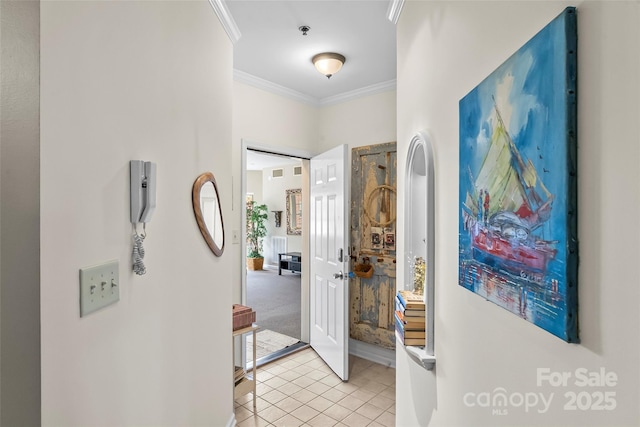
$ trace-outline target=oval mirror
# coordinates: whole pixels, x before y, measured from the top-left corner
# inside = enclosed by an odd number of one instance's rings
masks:
[[[225,244],[223,218],[217,186],[214,176],[211,172],[207,172],[200,175],[194,183],[192,193],[192,200],[194,212],[198,226],[207,244],[215,256],[221,256],[224,250],[224,242]]]

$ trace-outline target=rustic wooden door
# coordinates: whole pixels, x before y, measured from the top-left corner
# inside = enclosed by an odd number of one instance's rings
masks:
[[[394,321],[394,303],[396,283],[396,219],[397,163],[396,142],[355,148],[352,151],[351,194],[351,243],[350,247],[351,263],[351,270],[356,276],[350,280],[350,337],[358,340],[391,349],[395,348]],[[371,273],[369,265],[374,269]]]

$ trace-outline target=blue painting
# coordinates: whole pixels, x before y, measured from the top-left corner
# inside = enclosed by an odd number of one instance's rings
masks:
[[[459,252],[459,285],[502,307],[568,342],[578,343],[577,261],[577,222],[576,97],[577,37],[576,10],[572,7],[566,9],[470,92],[460,101]]]

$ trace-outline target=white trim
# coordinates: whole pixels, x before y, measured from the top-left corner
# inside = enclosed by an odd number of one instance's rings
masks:
[[[334,105],[354,100],[363,97],[377,94],[394,90],[396,90],[396,79],[379,83],[368,86],[341,94],[325,98],[320,101],[320,106],[327,106]]]
[[[397,25],[400,16],[404,5],[404,0],[391,0],[389,6],[387,13],[388,18],[393,24]]]
[[[390,91],[396,90],[396,79],[391,80],[375,84],[351,91],[321,99],[316,98],[288,88],[239,70],[234,69],[234,80],[257,88],[278,95],[316,107],[321,107],[334,105],[354,100],[363,97]]]
[[[420,131],[412,138],[407,152],[405,181],[404,214],[405,234],[404,239],[405,253],[412,253],[424,257],[426,265],[435,265],[435,220],[434,159],[431,139],[427,131]],[[424,348],[412,346],[405,346],[406,351],[415,361],[428,370],[432,370],[435,364],[434,343],[434,315],[435,277],[434,268],[429,268],[426,274],[424,286],[424,297],[426,309],[426,338]],[[415,181],[423,196],[413,200],[414,192],[413,186]],[[418,230],[424,228],[424,235],[416,236],[411,230],[412,225],[417,225]],[[412,269],[408,261],[404,263],[405,277],[412,274]]]
[[[236,23],[226,5],[223,0],[209,0],[209,4],[210,3],[223,27],[232,43],[235,44],[241,37],[241,33]]]
[[[387,349],[367,343],[358,340],[350,339],[349,342],[349,353],[355,356],[380,364],[396,369],[396,360],[395,351]]]
[[[225,427],[235,427],[237,424],[237,422],[235,418],[235,414],[236,413],[232,412],[231,416],[227,423],[226,423]]]
[[[235,69],[233,70],[234,80],[236,81],[250,85],[260,89],[304,103],[317,107],[320,101],[316,98],[296,91],[261,78],[239,70]]]

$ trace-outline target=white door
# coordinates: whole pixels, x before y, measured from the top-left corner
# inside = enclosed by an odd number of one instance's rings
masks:
[[[348,379],[348,266],[348,231],[347,177],[345,173],[348,169],[347,145],[342,145],[310,159],[310,168],[310,344],[320,356],[343,381]]]

